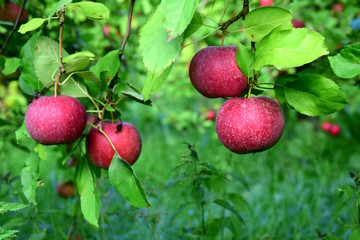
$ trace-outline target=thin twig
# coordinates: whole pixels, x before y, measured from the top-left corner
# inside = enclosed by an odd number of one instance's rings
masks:
[[[23,2],[19,13],[17,17],[12,30],[6,40],[3,46],[0,51],[0,55],[2,55],[4,52],[9,42],[18,26],[20,19],[20,18],[22,14],[27,0],[23,0]]]
[[[132,19],[133,11],[135,0],[131,0],[129,12],[128,17],[128,21],[126,34],[124,38],[122,43],[121,48],[119,51],[119,59],[121,62],[122,57],[125,47],[125,46],[130,35],[131,23]]]
[[[60,28],[59,39],[59,52],[60,62],[59,71],[57,76],[55,80],[54,96],[56,97],[57,95],[57,87],[60,82],[62,74],[66,73],[65,72],[65,69],[63,65],[62,58],[63,60],[62,51],[62,46],[63,30],[63,26],[65,22],[65,6],[62,6],[60,14],[59,23]]]
[[[221,24],[220,30],[224,32],[226,31],[229,26],[241,18],[244,20],[246,15],[249,13],[249,0],[244,0],[243,4],[243,8],[241,12],[234,17],[225,22]]]

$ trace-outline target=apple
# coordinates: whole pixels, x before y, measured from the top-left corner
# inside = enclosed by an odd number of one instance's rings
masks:
[[[21,9],[16,3],[10,2],[6,2],[4,8],[0,8],[0,20],[5,21],[11,22],[15,23],[18,15],[19,14]],[[28,20],[28,14],[27,10],[24,9],[20,18],[19,22],[24,22]]]
[[[242,73],[237,65],[236,58],[237,46],[211,46],[202,49],[195,54],[191,61],[189,69],[189,75],[191,82],[197,91],[206,97],[210,98],[227,97],[237,97],[248,87],[248,80]]]
[[[333,136],[338,136],[340,134],[341,130],[340,126],[336,124],[332,125],[329,131],[329,133]]]
[[[321,127],[324,132],[330,132],[330,130],[332,126],[332,124],[328,122],[323,122],[321,126]]]
[[[338,4],[334,4],[332,8],[335,12],[340,12],[338,13],[343,12],[344,8],[343,4],[341,3],[336,3]]]
[[[211,110],[207,112],[205,119],[211,121],[215,119],[216,117],[216,112],[213,110]]]
[[[74,182],[70,180],[71,181],[64,182],[66,183],[61,183],[57,185],[57,191],[59,196],[65,198],[70,198],[75,196],[75,186]]]
[[[107,26],[106,24],[103,28],[103,32],[106,37],[109,37],[111,28],[111,26],[107,24]]]
[[[132,124],[124,122],[103,122],[101,127],[112,143],[122,159],[126,161],[131,165],[135,163],[139,156],[141,152],[142,143],[140,135],[136,128]],[[89,132],[86,139],[86,147],[88,156],[94,165],[101,168],[108,169],[113,158],[115,152],[111,145],[105,136],[96,128],[92,128]]]
[[[266,97],[255,97],[253,98],[233,98],[225,102],[218,111],[216,121],[216,129],[219,139],[226,148],[233,152],[241,154],[258,152],[266,150],[276,144],[280,138],[283,132],[285,124],[284,115],[280,106],[280,105],[270,98]]]
[[[27,130],[32,138],[39,143],[46,145],[65,144],[74,142],[80,137],[86,126],[87,120],[86,110],[80,102],[75,98],[70,96],[61,95],[56,97],[52,96],[42,96],[32,101],[28,107],[25,114],[25,125]]]
[[[273,4],[273,0],[260,0],[259,3],[260,6],[271,6]]]
[[[305,23],[301,20],[299,20],[293,19],[292,22],[292,26],[293,24],[294,28],[304,28],[305,27]]]

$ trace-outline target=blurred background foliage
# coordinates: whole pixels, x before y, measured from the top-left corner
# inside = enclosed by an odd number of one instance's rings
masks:
[[[78,197],[65,199],[57,194],[57,185],[74,179],[74,168],[63,164],[64,157],[56,146],[48,148],[48,156],[41,166],[39,183],[41,187],[37,191],[37,204],[15,212],[0,214],[0,226],[6,229],[18,229],[20,239],[195,239],[200,237],[205,226],[208,239],[317,239],[349,239],[360,239],[359,189],[355,178],[360,171],[360,109],[359,78],[343,80],[336,78],[330,67],[327,57],[323,57],[312,63],[296,69],[286,69],[287,73],[302,72],[318,73],[336,81],[345,93],[349,103],[341,112],[321,117],[305,117],[285,107],[286,127],[280,142],[270,150],[260,153],[244,155],[233,154],[223,147],[217,137],[214,121],[206,120],[207,113],[212,110],[218,111],[224,99],[207,99],[198,94],[189,81],[187,67],[195,52],[208,45],[221,45],[221,32],[216,32],[205,38],[213,29],[203,25],[191,38],[185,40],[184,45],[191,44],[183,49],[162,89],[152,95],[152,108],[127,100],[118,107],[122,114],[122,120],[133,123],[141,133],[143,144],[141,156],[133,168],[144,187],[152,206],[148,209],[134,209],[111,186],[105,173],[97,183],[101,194],[100,228],[96,229],[87,224],[82,217]],[[18,72],[10,76],[0,73],[0,201],[26,203],[20,183],[21,169],[28,154],[26,143],[16,143],[14,131],[22,124],[29,97],[18,88]],[[273,5],[288,9],[297,20],[302,20],[306,27],[317,31],[324,35],[330,54],[335,55],[346,45],[360,41],[360,31],[350,26],[350,22],[360,17],[360,6],[358,0],[346,0],[332,1],[275,0]],[[111,11],[110,21],[92,21],[79,14],[66,13],[63,43],[67,52],[72,53],[83,49],[95,53],[97,60],[113,49],[119,49],[126,30],[129,0],[101,0]],[[123,56],[120,78],[141,90],[147,73],[139,53],[139,31],[161,0],[142,0],[135,3],[131,35]],[[227,6],[224,21],[234,16],[242,9],[242,1],[201,0],[199,7],[206,25],[216,26]],[[45,17],[57,2],[52,0],[33,0],[27,2],[26,8],[30,18]],[[15,33],[4,54],[7,57],[19,57],[21,49],[31,35]],[[224,45],[235,45],[239,41],[248,45],[241,31],[242,20],[230,26]],[[285,73],[272,68],[263,68],[259,81],[272,82]],[[341,135],[333,136],[321,131],[321,124],[326,121],[341,126]],[[48,27],[42,28],[42,35],[58,40],[58,21],[52,21]],[[1,45],[12,27],[9,23],[0,22],[0,40]],[[260,7],[257,0],[250,0],[250,9]],[[338,11],[334,6],[341,3],[344,11]],[[274,97],[273,91],[265,91],[265,95]],[[354,172],[353,179],[349,176],[349,172]]]

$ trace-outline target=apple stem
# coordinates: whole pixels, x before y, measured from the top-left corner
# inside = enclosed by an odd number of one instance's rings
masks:
[[[123,159],[120,156],[120,155],[117,151],[114,145],[110,139],[107,135],[102,129],[101,124],[101,122],[100,122],[98,127],[97,127],[94,125],[90,123],[89,124],[93,127],[97,128],[104,136],[110,144],[113,149],[120,159]]]
[[[0,54],[1,56],[4,52],[9,42],[18,26],[20,19],[21,16],[23,12],[25,5],[27,1],[28,0],[23,0],[22,5],[15,22],[13,27],[11,31],[3,45],[0,51]]]
[[[65,4],[61,9],[59,21],[60,30],[59,35],[59,54],[60,62],[59,71],[57,76],[55,80],[54,93],[54,97],[57,97],[58,86],[60,82],[62,74],[66,73],[65,72],[65,69],[63,65],[62,58],[63,60],[62,51],[62,46],[63,30],[63,26],[65,22]]]

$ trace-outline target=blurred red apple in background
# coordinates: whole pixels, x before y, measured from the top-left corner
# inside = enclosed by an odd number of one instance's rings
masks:
[[[4,8],[0,8],[0,20],[5,21],[7,21],[15,23],[18,15],[19,14],[21,9],[16,3],[10,2],[6,2]],[[24,9],[20,18],[19,22],[26,22],[28,19],[28,14],[27,10]]]

